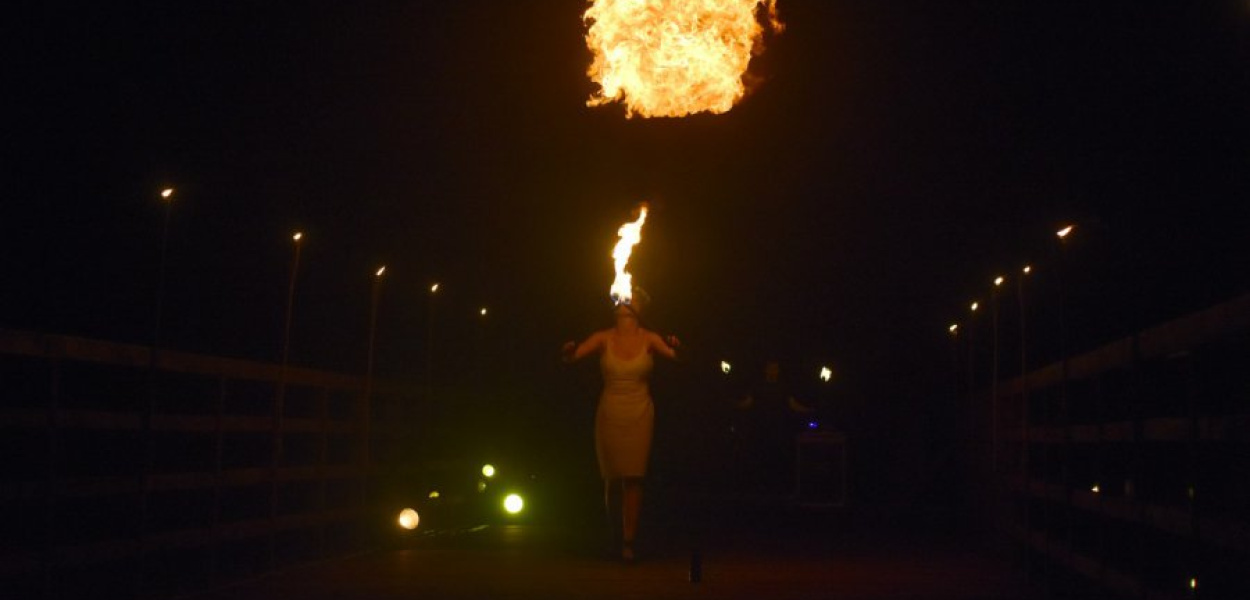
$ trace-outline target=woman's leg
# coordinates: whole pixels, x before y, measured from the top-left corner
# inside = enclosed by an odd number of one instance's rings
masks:
[[[627,559],[634,559],[632,546],[637,530],[642,500],[642,479],[637,477],[621,478],[622,532],[623,549],[622,556]]]
[[[604,483],[604,496],[605,518],[608,534],[609,548],[619,547],[621,540],[622,518],[622,487],[618,478],[605,478]]]

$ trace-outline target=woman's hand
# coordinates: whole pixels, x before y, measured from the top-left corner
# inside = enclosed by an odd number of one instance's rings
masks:
[[[675,350],[681,346],[680,340],[674,335],[670,334],[664,338],[664,342],[669,346]]]

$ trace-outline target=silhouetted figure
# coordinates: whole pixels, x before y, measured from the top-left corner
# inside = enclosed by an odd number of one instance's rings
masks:
[[[745,468],[756,490],[772,495],[792,492],[795,477],[795,459],[796,435],[806,426],[806,418],[813,412],[812,408],[796,399],[783,381],[779,362],[770,359],[765,365],[762,378],[755,382],[737,404],[738,412],[733,427],[741,443]]]

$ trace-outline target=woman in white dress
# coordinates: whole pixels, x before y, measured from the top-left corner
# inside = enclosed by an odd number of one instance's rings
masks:
[[[604,487],[605,506],[610,520],[620,526],[622,560],[634,561],[634,542],[642,500],[642,481],[646,473],[654,421],[654,407],[649,393],[648,380],[653,364],[652,354],[657,354],[675,360],[679,343],[675,335],[665,338],[642,327],[638,316],[647,297],[641,290],[635,290],[631,303],[618,305],[614,311],[615,327],[595,332],[579,344],[570,341],[564,345],[565,361],[573,362],[593,353],[599,353],[603,384],[595,420],[595,446]]]

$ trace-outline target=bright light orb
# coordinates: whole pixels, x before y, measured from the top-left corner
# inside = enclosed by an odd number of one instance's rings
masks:
[[[506,496],[503,502],[503,506],[506,512],[514,515],[520,513],[524,507],[524,501],[520,495],[513,493]]]
[[[726,374],[730,373],[732,368],[731,364],[725,361],[721,361],[720,366],[722,373]]]
[[[174,188],[164,188],[160,193],[160,197],[163,199],[170,199],[174,192]]]
[[[419,524],[419,515],[413,508],[405,508],[400,513],[398,519],[398,524],[403,528],[407,530],[415,530]]]
[[[482,475],[488,478],[492,477],[496,474],[496,470],[494,466],[490,464],[486,464],[482,466],[481,471]]]
[[[433,490],[428,493],[428,498],[433,499],[437,499],[441,497],[441,492],[437,490]]]

